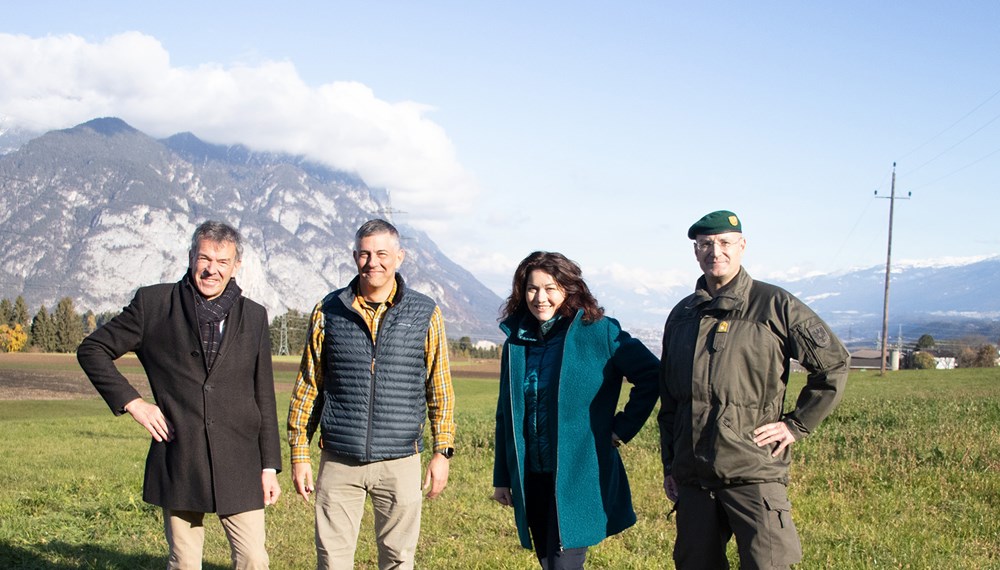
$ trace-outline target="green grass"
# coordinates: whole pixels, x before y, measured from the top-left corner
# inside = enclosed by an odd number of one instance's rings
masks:
[[[796,443],[790,493],[806,556],[800,568],[1000,568],[1000,370],[902,371],[883,378],[871,373],[852,374],[844,402],[812,438]],[[127,417],[114,419],[101,400],[46,402],[3,401],[0,410],[0,568],[163,568],[166,549],[159,510],[141,501],[141,481],[147,442],[144,432]],[[537,568],[532,554],[518,546],[511,512],[490,501],[495,381],[457,378],[458,455],[452,460],[450,485],[439,500],[425,502],[417,563],[420,568]],[[632,486],[639,523],[591,550],[587,567],[622,569],[670,568],[675,527],[662,491],[655,424],[652,420],[636,439],[622,450]],[[287,471],[279,476],[284,492],[279,504],[268,509],[268,545],[274,569],[314,568],[312,509],[294,495]],[[228,568],[228,548],[220,525],[209,518],[206,545],[206,569]],[[376,568],[370,513],[363,526],[357,557],[357,568]],[[279,393],[279,425],[283,425],[288,395]],[[799,386],[805,378],[794,376],[793,385]]]

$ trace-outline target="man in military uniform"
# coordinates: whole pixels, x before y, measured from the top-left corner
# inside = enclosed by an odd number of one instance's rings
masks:
[[[665,324],[661,365],[661,410],[658,417],[666,496],[676,503],[678,533],[673,556],[678,568],[727,568],[726,543],[735,534],[742,568],[785,568],[801,560],[801,545],[792,519],[787,491],[792,444],[810,434],[836,406],[844,393],[849,365],[849,354],[824,321],[796,297],[776,286],[753,280],[740,265],[746,246],[739,217],[725,209],[702,216],[687,232],[704,275],[698,279],[695,292],[676,305]],[[810,373],[793,410],[783,413],[791,359],[797,360]]]

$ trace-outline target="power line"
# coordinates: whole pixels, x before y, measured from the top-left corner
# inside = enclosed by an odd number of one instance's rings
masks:
[[[952,150],[987,127],[998,119],[1000,119],[1000,114],[998,114],[968,135],[952,145],[905,174],[907,175],[911,175],[919,170]]]
[[[896,160],[901,160],[907,157],[936,139],[953,128],[975,112],[981,108],[998,95],[1000,95],[1000,89],[998,89],[985,100],[976,106],[950,125],[930,138],[904,154]]]
[[[914,188],[915,190],[927,187],[937,183],[954,175],[1000,152],[1000,148],[999,148],[981,157],[938,178]]]
[[[867,202],[867,204],[858,216],[854,224],[842,240],[840,246],[834,255],[833,260],[835,262],[839,261],[841,255],[846,247],[848,242],[855,232],[868,211],[873,201],[873,200]]]

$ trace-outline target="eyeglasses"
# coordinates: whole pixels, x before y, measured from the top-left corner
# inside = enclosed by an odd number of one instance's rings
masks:
[[[694,244],[695,250],[700,253],[704,253],[714,249],[717,245],[721,250],[726,251],[737,245],[740,241],[739,239],[730,241],[728,240],[708,240],[696,241]]]

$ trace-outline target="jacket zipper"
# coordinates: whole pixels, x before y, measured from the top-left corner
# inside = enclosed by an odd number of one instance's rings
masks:
[[[378,321],[378,315],[373,321],[374,326],[378,332],[372,337],[372,356],[370,372],[370,385],[368,415],[366,443],[366,459],[371,462],[372,452],[373,421],[375,396],[376,366],[378,346],[377,339],[381,332],[382,328]],[[385,319],[385,313],[383,313],[381,320]],[[388,312],[388,307],[384,310]]]

